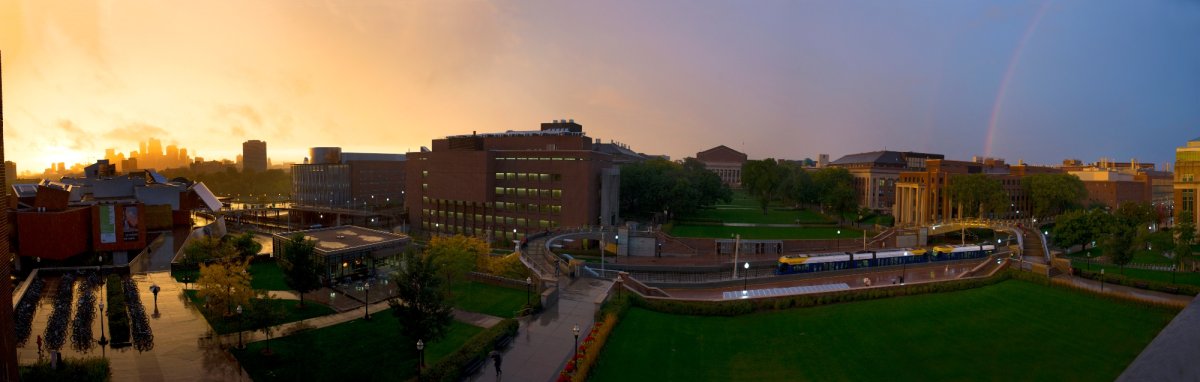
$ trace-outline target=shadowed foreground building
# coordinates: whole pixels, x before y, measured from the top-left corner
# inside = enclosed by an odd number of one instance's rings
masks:
[[[474,236],[492,241],[522,239],[528,234],[556,228],[599,224],[610,225],[618,221],[619,170],[614,163],[613,155],[596,149],[601,145],[584,134],[582,126],[572,121],[556,121],[542,124],[540,130],[461,135],[434,140],[431,148],[409,154],[406,203],[410,221],[415,227],[428,232]]]
[[[17,381],[19,377],[18,372],[12,302],[12,283],[8,281],[11,277],[12,252],[9,247],[9,238],[11,230],[8,220],[8,213],[0,214],[0,240],[0,263],[0,291],[0,379],[7,381]],[[0,162],[4,162],[3,124],[3,96],[2,75],[0,75]],[[0,196],[7,200],[7,187],[4,187],[4,191],[0,191]],[[2,57],[0,57],[0,74],[2,74]],[[8,174],[0,173],[0,177],[7,178]]]

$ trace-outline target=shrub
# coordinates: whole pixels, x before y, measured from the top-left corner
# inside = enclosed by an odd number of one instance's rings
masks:
[[[130,343],[130,332],[129,321],[123,285],[121,277],[115,275],[111,275],[107,278],[106,287],[106,292],[108,299],[106,313],[108,317],[109,334],[114,348],[126,346]]]
[[[104,358],[85,358],[83,359],[64,359],[58,370],[51,369],[49,361],[42,361],[29,365],[24,365],[19,367],[20,380],[30,382],[49,381],[96,382],[110,381],[111,377],[110,363]]]
[[[1181,295],[1194,296],[1200,293],[1200,286],[1184,284],[1175,284],[1131,278],[1124,275],[1111,273],[1103,274],[1096,272],[1074,268],[1074,275],[1093,280],[1102,280],[1107,283],[1156,291]]]
[[[459,381],[462,377],[466,367],[476,360],[484,357],[507,337],[516,335],[519,325],[518,321],[511,319],[506,319],[494,326],[476,335],[470,339],[454,352],[444,357],[426,370],[423,375],[423,380],[436,381]]]

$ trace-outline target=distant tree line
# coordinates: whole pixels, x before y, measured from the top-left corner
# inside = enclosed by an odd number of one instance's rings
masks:
[[[780,202],[797,206],[817,206],[822,213],[836,215],[840,221],[844,214],[857,212],[857,197],[853,184],[854,177],[844,168],[827,167],[811,172],[796,164],[768,158],[761,160],[751,160],[744,163],[742,171],[742,184],[745,189],[758,203],[764,214],[768,213],[768,206],[773,202]]]
[[[689,157],[682,164],[660,159],[655,159],[643,162],[628,164],[621,167],[620,197],[620,209],[622,216],[633,218],[649,218],[663,214],[670,216],[688,215],[703,207],[709,207],[719,202],[732,202],[732,192],[728,186],[723,183],[717,174],[706,169],[703,163]]]

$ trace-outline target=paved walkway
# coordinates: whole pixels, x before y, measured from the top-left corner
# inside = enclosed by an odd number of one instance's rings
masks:
[[[158,297],[157,314],[151,316],[150,323],[154,336],[154,349],[141,353],[130,347],[118,350],[95,347],[90,351],[81,353],[71,349],[69,342],[62,350],[64,358],[92,357],[103,355],[110,360],[114,381],[250,381],[249,377],[230,354],[223,349],[230,344],[210,336],[211,329],[199,311],[185,303],[186,299],[182,293],[183,285],[175,282],[166,271],[133,276],[138,286],[142,303],[150,313],[155,311],[154,296],[147,291],[152,283],[162,287]],[[39,358],[35,336],[44,334],[47,318],[52,310],[52,299],[44,299],[40,302],[33,324],[31,337],[25,345],[17,349],[19,361],[24,364],[34,362]],[[93,321],[93,332],[99,337],[100,319]]]
[[[1130,297],[1144,301],[1170,304],[1182,307],[1187,305],[1193,300],[1193,296],[1178,295],[1155,291],[1141,289],[1109,283],[1104,283],[1094,280],[1066,275],[1059,275],[1053,279],[1060,280],[1071,283],[1072,285],[1093,291],[1100,292],[1102,289],[1104,294]]]
[[[480,372],[472,376],[467,380],[485,382],[502,380],[528,382],[554,381],[573,353],[575,340],[571,328],[578,324],[582,337],[591,330],[595,309],[594,300],[604,294],[611,285],[611,281],[581,278],[574,280],[565,279],[561,281],[564,288],[557,303],[535,317],[528,317],[521,319],[519,332],[512,344],[503,354],[502,363],[503,374],[499,377],[495,375],[493,361],[489,358]]]

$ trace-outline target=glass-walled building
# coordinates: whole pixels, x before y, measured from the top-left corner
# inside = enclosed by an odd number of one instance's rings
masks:
[[[273,254],[276,258],[283,259],[283,251],[288,240],[296,234],[301,234],[315,245],[314,262],[320,271],[323,284],[346,283],[385,274],[398,266],[398,258],[410,241],[409,236],[354,226],[340,226],[327,228],[290,232],[273,235]]]

